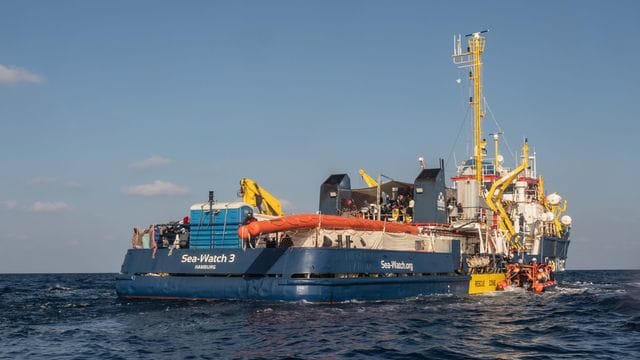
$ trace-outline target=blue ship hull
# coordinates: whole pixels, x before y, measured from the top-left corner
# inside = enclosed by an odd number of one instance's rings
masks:
[[[449,253],[432,253],[413,251],[401,251],[358,249],[312,248],[215,249],[200,250],[179,249],[171,253],[166,249],[159,249],[154,258],[150,250],[129,250],[116,283],[116,289],[119,296],[127,298],[206,299],[244,299],[322,302],[339,302],[351,300],[375,300],[398,299],[434,294],[467,294],[470,277],[456,272],[460,267],[459,243],[454,241],[453,251]]]

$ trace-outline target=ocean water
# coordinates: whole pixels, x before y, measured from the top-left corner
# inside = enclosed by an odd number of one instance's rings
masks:
[[[120,359],[142,358],[267,359],[285,358],[320,359],[359,358],[403,359],[425,358],[464,359],[560,359],[573,358],[596,359],[640,359],[640,271],[568,271],[560,275],[558,288],[539,295],[518,290],[479,296],[429,296],[398,301],[370,302],[352,302],[329,305],[298,303],[247,301],[134,301],[117,299],[114,289],[115,274],[66,274],[0,275],[0,358],[97,358]]]

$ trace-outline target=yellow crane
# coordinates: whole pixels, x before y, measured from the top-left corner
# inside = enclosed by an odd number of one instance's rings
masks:
[[[359,169],[358,173],[360,174],[363,180],[368,187],[377,187],[379,183],[366,173],[364,169]]]
[[[282,210],[280,201],[257,183],[253,180],[248,178],[242,178],[240,181],[240,192],[242,195],[242,201],[258,208],[260,214],[275,216],[283,216],[284,214]]]
[[[523,153],[523,160],[521,164],[510,172],[505,175],[494,182],[486,196],[486,202],[493,212],[497,212],[499,216],[499,220],[498,225],[502,230],[507,232],[511,238],[516,233],[513,224],[502,203],[502,197],[505,190],[517,177],[520,173],[527,169],[529,165],[528,161],[529,157],[529,147],[527,142],[525,141],[522,149]]]
[[[538,199],[543,205],[547,211],[553,213],[553,221],[555,229],[557,235],[561,236],[563,232],[563,227],[560,221],[560,217],[563,212],[566,211],[567,205],[566,199],[562,205],[558,204],[554,205],[550,204],[546,197],[544,185],[544,180],[543,176],[539,176],[538,187]]]

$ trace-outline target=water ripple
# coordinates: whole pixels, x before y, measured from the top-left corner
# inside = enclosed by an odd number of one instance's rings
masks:
[[[0,358],[30,357],[127,359],[132,358],[155,359],[161,358],[210,359],[228,358],[251,359],[340,359],[345,358],[428,359],[493,359],[630,358],[640,358],[640,350],[637,339],[640,328],[640,271],[570,271],[560,275],[558,288],[541,295],[515,291],[470,297],[446,296],[423,296],[402,301],[351,302],[329,305],[277,302],[239,301],[198,302],[136,301],[117,299],[113,290],[115,274],[68,274],[4,275],[0,280],[0,336],[3,340]]]

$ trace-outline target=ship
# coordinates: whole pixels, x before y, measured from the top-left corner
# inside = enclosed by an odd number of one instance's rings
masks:
[[[453,64],[469,70],[470,104],[473,114],[474,151],[469,158],[457,164],[456,173],[447,186],[444,160],[440,159],[436,167],[427,167],[420,157],[418,174],[413,181],[403,182],[381,175],[375,180],[360,168],[365,187],[352,189],[349,174],[331,174],[321,183],[317,213],[284,215],[278,199],[252,179],[245,178],[240,181],[240,201],[218,202],[210,190],[208,200],[191,206],[183,220],[152,226],[146,231],[136,233],[116,279],[116,292],[122,298],[279,300],[324,303],[414,298],[434,294],[475,295],[517,287],[540,293],[556,284],[555,275],[565,269],[572,219],[566,214],[567,204],[558,193],[546,193],[544,178],[538,174],[535,153],[531,155],[527,139],[522,145],[518,163],[512,168],[507,167],[499,150],[502,132],[493,133],[493,155],[489,156],[482,128],[485,115],[482,89],[482,71],[486,37],[484,31],[466,35],[466,51],[462,47],[462,35],[454,36]]]

